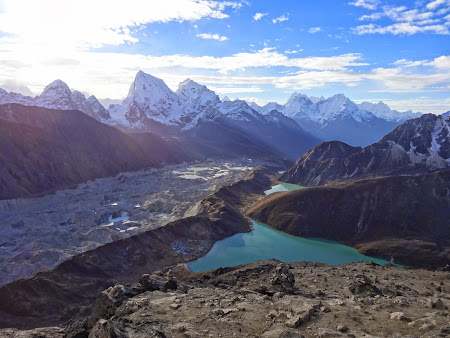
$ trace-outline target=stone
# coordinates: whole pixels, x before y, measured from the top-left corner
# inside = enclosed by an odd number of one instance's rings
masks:
[[[433,309],[442,310],[446,310],[447,308],[444,303],[443,303],[441,299],[437,299],[436,301],[432,302],[431,306]]]
[[[348,327],[345,325],[340,324],[339,326],[338,324],[337,330],[343,333],[349,332],[348,331]]]
[[[178,286],[178,284],[176,278],[171,278],[163,285],[163,289],[164,291],[171,290],[176,290]]]
[[[319,309],[323,312],[327,312],[325,313],[331,312],[331,309],[327,306],[323,306]]]
[[[284,331],[280,334],[279,338],[305,338],[301,333],[297,331],[287,330],[285,331]]]
[[[93,306],[91,315],[88,320],[87,324],[88,328],[93,327],[96,322],[100,319],[109,319],[114,313],[116,309],[123,301],[126,297],[126,291],[124,286],[120,284],[116,284],[116,285],[105,290],[100,293],[96,301]]]
[[[403,312],[394,312],[390,314],[390,319],[393,320],[399,320],[408,322],[411,321],[410,319],[405,316]]]
[[[283,292],[288,293],[288,294],[293,293],[294,289],[295,280],[294,276],[289,270],[289,266],[285,264],[278,264],[275,270],[275,273],[270,280],[272,285],[276,286],[279,290],[279,291]]]
[[[152,279],[152,276],[148,274],[143,274],[139,279],[139,283],[148,291],[153,291],[160,290],[161,288],[161,286],[159,282],[154,279]]]
[[[349,287],[349,291],[353,293],[354,294],[366,294],[370,296],[374,296],[378,294],[381,294],[381,292],[377,287],[373,285],[371,280],[366,276],[362,274],[358,274],[354,276],[354,280],[352,282]]]
[[[319,328],[318,331],[318,337],[324,338],[335,337],[339,337],[344,336],[340,332],[325,328]]]

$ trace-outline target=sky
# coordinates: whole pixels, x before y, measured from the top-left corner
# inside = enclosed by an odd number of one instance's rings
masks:
[[[0,0],[0,88],[38,95],[52,80],[61,79],[73,88],[100,98],[124,99],[137,71],[141,70],[164,80],[174,91],[180,82],[189,78],[212,89],[221,97],[240,98],[263,104],[274,101],[284,104],[293,92],[298,92],[313,96],[331,96],[340,92],[354,101],[384,102],[394,109],[419,111],[425,113],[441,113],[450,110],[450,0],[247,0],[214,1],[210,0],[71,0]]]

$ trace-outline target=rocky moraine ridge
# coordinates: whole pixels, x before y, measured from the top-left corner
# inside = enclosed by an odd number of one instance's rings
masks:
[[[192,274],[183,267],[163,270],[143,275],[130,284],[116,284],[101,292],[92,306],[89,316],[81,316],[61,327],[39,328],[21,331],[14,329],[0,329],[1,337],[217,337],[271,337],[275,338],[300,337],[447,337],[450,333],[449,311],[450,301],[450,276],[448,271],[438,271],[410,270],[389,265],[384,267],[371,263],[361,263],[338,266],[310,263],[298,263],[284,264],[277,261],[265,261],[233,268],[224,268],[202,273]]]

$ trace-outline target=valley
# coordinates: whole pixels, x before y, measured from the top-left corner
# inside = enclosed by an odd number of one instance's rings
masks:
[[[60,190],[53,194],[36,198],[4,200],[0,201],[0,211],[2,215],[2,237],[0,241],[0,286],[21,278],[28,278],[40,271],[51,269],[73,256],[111,242],[162,226],[183,217],[187,211],[209,195],[214,193],[223,186],[229,185],[239,180],[254,167],[265,163],[261,161],[248,159],[229,161],[200,162],[192,164],[169,165],[163,168],[121,173],[114,177],[98,179],[84,183],[74,189]]]

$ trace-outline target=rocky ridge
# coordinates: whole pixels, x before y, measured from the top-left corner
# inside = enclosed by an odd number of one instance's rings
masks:
[[[109,337],[113,336],[126,337],[272,337],[276,338],[297,337],[447,337],[450,331],[448,308],[450,304],[449,271],[439,271],[409,270],[392,266],[380,266],[369,263],[360,263],[337,266],[309,263],[297,263],[285,264],[275,261],[266,261],[233,268],[224,268],[203,273],[193,274],[181,267],[166,269],[150,274],[145,274],[131,284],[117,284],[101,292],[92,307],[90,314],[62,327],[37,328],[29,333],[47,332],[56,337]],[[11,337],[22,332],[13,328],[0,331],[1,336]]]
[[[335,141],[320,144],[298,159],[294,165],[279,178],[283,181],[308,186],[322,185],[335,180],[349,180],[367,177],[376,177],[388,175],[399,175],[427,173],[448,168],[450,164],[450,120],[431,114],[426,114],[419,118],[407,121],[402,124],[386,135],[378,142],[363,149],[359,147],[352,147],[341,142]]]

